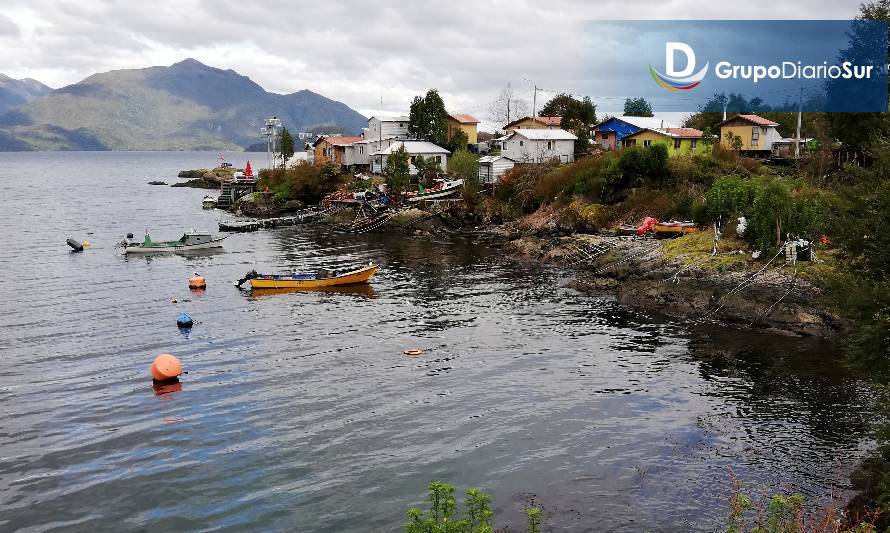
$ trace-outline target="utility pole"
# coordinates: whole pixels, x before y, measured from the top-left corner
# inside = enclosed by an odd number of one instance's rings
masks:
[[[533,103],[533,113],[532,115],[533,119],[537,117],[536,110],[536,99],[537,91],[540,89],[535,86],[534,84]]]
[[[724,122],[727,118],[727,110],[728,102],[724,102],[723,109],[723,120]]]
[[[802,111],[802,105],[803,87],[800,87],[799,102],[797,117],[796,132],[795,140],[794,155],[795,159],[799,159],[800,155],[800,137],[801,133]]]

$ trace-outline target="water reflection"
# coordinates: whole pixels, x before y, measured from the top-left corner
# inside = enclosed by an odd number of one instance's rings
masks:
[[[296,293],[321,293],[370,298],[374,298],[376,293],[372,285],[368,284],[358,284],[354,285],[335,286],[308,288],[294,287],[296,288],[260,288],[241,290],[246,294],[255,297],[261,298],[269,296]]]
[[[59,247],[59,235],[96,232],[92,242],[117,242],[121,220],[168,235],[189,227],[210,227],[221,214],[199,208],[205,191],[154,187],[137,198],[131,192],[153,174],[203,167],[207,154],[0,154],[0,177],[10,200],[0,214],[0,225],[18,228],[14,257],[0,257],[0,265],[18,287],[0,286],[0,348],[17,363],[0,366],[0,530],[35,529],[394,531],[401,527],[406,509],[421,502],[430,479],[489,490],[501,525],[521,530],[523,502],[535,494],[553,530],[686,531],[719,529],[725,522],[728,466],[745,482],[809,494],[816,503],[844,490],[847,472],[867,445],[855,438],[871,410],[866,389],[820,346],[803,341],[689,328],[688,323],[657,318],[566,288],[568,273],[515,262],[488,246],[377,234],[342,235],[309,225],[230,236],[222,254],[156,256],[120,261],[109,248],[71,257]],[[370,286],[325,292],[244,294],[230,285],[247,271],[311,271],[317,268],[340,269],[371,261],[382,267]],[[188,383],[147,393],[145,369],[157,352],[176,353],[188,373]],[[186,338],[171,326],[174,299],[201,321]],[[187,277],[197,270],[208,279],[210,289],[201,295],[187,291]],[[95,176],[103,176],[103,204],[95,201]],[[403,354],[408,347],[425,350],[418,358]]]

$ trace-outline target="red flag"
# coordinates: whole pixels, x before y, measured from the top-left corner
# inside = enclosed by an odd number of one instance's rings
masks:
[[[245,168],[244,173],[246,177],[253,177],[252,169],[249,161],[248,160]]]

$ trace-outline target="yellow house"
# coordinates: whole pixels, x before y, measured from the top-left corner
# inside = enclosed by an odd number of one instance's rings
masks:
[[[473,116],[466,114],[448,114],[448,136],[449,140],[457,131],[463,131],[466,133],[468,140],[468,144],[475,144],[478,142],[477,131],[477,125],[481,122]]]
[[[561,124],[561,117],[542,117],[544,116],[533,117],[527,116],[513,121],[504,126],[507,135],[511,134],[517,129],[540,129],[544,128],[551,129],[559,129]]]
[[[732,142],[737,136],[740,140],[739,151],[759,155],[771,152],[775,143],[783,140],[777,129],[778,123],[753,114],[741,114],[718,123],[720,134],[720,147],[731,151],[737,149]]]
[[[673,156],[702,153],[705,147],[702,142],[703,132],[693,128],[676,128],[654,129],[645,128],[625,136],[622,142],[625,147],[636,146],[649,146],[657,143],[664,144],[668,147],[668,155]]]

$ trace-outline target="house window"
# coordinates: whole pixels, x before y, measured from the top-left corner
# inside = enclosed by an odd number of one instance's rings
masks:
[[[636,139],[627,139],[624,141],[624,145],[627,147],[631,147],[636,145]]]
[[[691,143],[691,149],[693,149],[694,150],[697,146],[697,139],[692,139],[690,145]]]
[[[601,133],[601,139],[604,140],[608,140],[608,133]]]
[[[679,150],[681,147],[681,140],[679,139],[675,139],[674,142],[674,148],[675,150]]]
[[[547,141],[547,150],[553,150],[554,147],[553,146],[554,142],[552,141]]]
[[[758,129],[759,128],[754,127],[752,130],[751,146],[754,147],[758,146],[759,137],[760,133]]]
[[[522,147],[524,142],[521,139],[519,142],[519,146]]]
[[[440,156],[436,156],[436,159],[437,163],[441,164],[442,162],[442,156],[438,155]]]
[[[401,128],[403,127],[403,123],[399,123],[398,127]]]
[[[652,142],[651,140],[644,140],[643,142],[643,146],[647,146],[645,147],[651,146]]]

